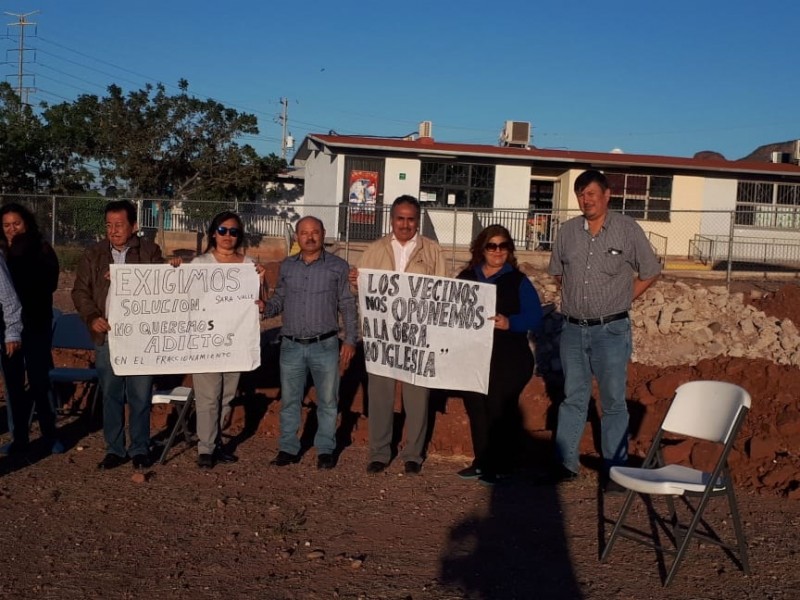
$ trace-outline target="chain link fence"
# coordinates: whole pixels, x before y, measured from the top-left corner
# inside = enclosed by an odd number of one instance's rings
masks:
[[[734,273],[778,271],[800,273],[800,231],[793,229],[759,230],[736,226],[736,211],[671,211],[664,212],[650,211],[644,214],[631,214],[641,225],[666,270],[703,270],[726,271],[729,281]],[[349,254],[350,248],[374,240],[391,230],[390,206],[327,205],[323,206],[285,202],[253,203],[230,201],[179,201],[164,199],[132,199],[137,207],[139,225],[142,235],[155,237],[156,232],[193,232],[201,236],[214,215],[222,210],[233,210],[241,216],[251,243],[257,243],[263,237],[284,238],[288,248],[292,242],[293,224],[303,216],[312,215],[323,220],[329,242],[335,242]],[[453,254],[466,251],[470,243],[484,227],[496,223],[505,226],[511,234],[518,249],[533,252],[549,252],[560,224],[577,215],[578,211],[532,211],[521,209],[468,209],[453,207],[427,207],[423,204],[420,227],[421,233],[436,240]],[[41,230],[63,258],[79,253],[84,246],[104,237],[104,207],[109,199],[99,196],[49,196],[1,195],[0,203],[18,202],[27,206],[34,212]],[[69,268],[70,260],[62,260],[65,268]]]

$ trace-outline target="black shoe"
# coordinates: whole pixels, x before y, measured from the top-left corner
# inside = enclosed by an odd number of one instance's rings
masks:
[[[98,463],[97,468],[101,470],[110,470],[118,467],[127,462],[127,458],[112,453],[108,453],[100,463]]]
[[[132,462],[134,469],[145,469],[150,468],[153,464],[152,460],[148,454],[137,454],[132,457]]]
[[[461,470],[456,473],[457,476],[463,479],[476,479],[481,477],[482,473],[481,469],[473,466],[469,466]]]
[[[367,473],[374,474],[380,473],[385,470],[387,465],[385,463],[378,461],[373,461],[368,464],[366,469]]]
[[[404,470],[405,474],[412,475],[416,475],[420,474],[422,466],[421,464],[414,461],[406,461],[404,465]]]
[[[214,453],[213,458],[216,462],[224,464],[232,464],[238,462],[239,458],[235,455],[218,448]]]
[[[20,442],[19,440],[15,440],[6,445],[0,447],[0,455],[8,455],[8,456],[24,454],[28,450],[29,446],[29,442]]]
[[[482,473],[478,478],[478,483],[484,486],[489,487],[493,487],[497,485],[508,483],[511,481],[510,475],[506,474]]]
[[[615,481],[608,479],[603,487],[603,493],[607,495],[621,495],[626,494],[628,490],[623,486]]]
[[[203,453],[198,455],[197,462],[198,467],[202,469],[212,469],[214,465],[214,460],[212,454]]]
[[[335,464],[335,460],[332,454],[328,453],[318,455],[317,462],[317,469],[329,470],[334,468]]]
[[[557,485],[561,483],[569,482],[578,479],[580,473],[573,472],[562,464],[560,463],[549,468],[547,472],[540,477],[535,482],[536,485]]]
[[[283,451],[279,451],[275,458],[270,462],[271,465],[281,467],[286,466],[297,463],[299,459],[299,456]]]

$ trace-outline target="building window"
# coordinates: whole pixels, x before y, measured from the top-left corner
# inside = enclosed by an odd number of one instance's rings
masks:
[[[780,184],[752,181],[738,181],[735,225],[779,229],[800,229],[800,184]]]
[[[460,163],[451,163],[422,161],[421,166],[420,201],[427,206],[451,206],[469,208],[491,208],[493,204],[493,197],[495,173],[495,165],[483,165]]]
[[[611,189],[610,209],[626,214],[638,220],[670,222],[670,217],[672,186],[673,177],[669,176],[663,176],[617,173],[605,173]]]

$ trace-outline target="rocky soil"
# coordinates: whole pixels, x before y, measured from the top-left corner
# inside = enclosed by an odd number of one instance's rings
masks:
[[[468,460],[471,452],[463,407],[459,398],[437,398],[429,456],[419,477],[408,477],[395,462],[384,474],[367,477],[365,444],[367,425],[360,385],[364,374],[355,368],[343,381],[339,438],[343,447],[334,471],[317,471],[313,449],[297,464],[281,470],[266,464],[276,450],[278,400],[274,321],[264,331],[264,367],[246,377],[233,424],[226,433],[241,460],[235,465],[200,472],[194,464],[194,450],[182,443],[173,450],[167,463],[135,476],[129,465],[104,474],[94,469],[104,452],[98,422],[85,413],[65,415],[60,423],[69,451],[52,457],[40,443],[29,456],[0,459],[0,598],[216,598],[229,597],[278,599],[333,598],[441,599],[614,598],[734,598],[787,600],[798,596],[799,515],[800,371],[797,367],[794,323],[800,322],[800,288],[794,285],[773,288],[737,284],[730,294],[712,283],[662,280],[635,307],[636,361],[630,366],[631,453],[643,454],[678,384],[697,378],[722,379],[743,385],[753,395],[753,406],[731,461],[750,550],[752,574],[746,577],[720,549],[696,543],[671,588],[661,589],[662,564],[654,553],[621,539],[607,564],[598,563],[598,553],[622,499],[603,496],[597,489],[596,413],[591,414],[582,445],[584,469],[578,482],[558,488],[533,486],[532,474],[550,454],[553,405],[559,398],[557,353],[557,299],[547,279],[534,282],[553,312],[546,339],[537,340],[538,372],[527,387],[520,402],[528,440],[517,477],[510,485],[486,488],[453,476]],[[153,412],[154,440],[163,441],[173,417],[164,406]],[[676,450],[687,462],[703,462],[704,448],[690,444]],[[707,518],[729,536],[731,527],[725,512],[713,507]],[[307,402],[305,441],[313,437],[313,389]],[[58,305],[70,310],[67,281],[57,296]],[[82,363],[90,356],[59,354],[56,361]]]

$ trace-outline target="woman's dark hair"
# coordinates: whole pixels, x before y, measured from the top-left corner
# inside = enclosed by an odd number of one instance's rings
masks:
[[[234,249],[237,250],[243,246],[245,242],[245,233],[243,221],[237,213],[230,211],[223,211],[214,216],[207,230],[207,245],[205,251],[206,253],[216,248],[217,244],[215,235],[218,227],[224,222],[232,219],[236,221],[236,226],[239,230],[239,234],[236,239],[236,243]]]
[[[31,239],[41,240],[41,234],[34,215],[27,207],[18,203],[9,203],[4,205],[0,209],[0,221],[2,221],[2,217],[10,213],[17,213],[25,224],[26,231],[26,235]],[[8,243],[4,234],[0,238],[0,247],[7,248]]]
[[[506,262],[514,268],[517,268],[517,260],[515,254],[515,246],[509,231],[504,226],[497,224],[492,224],[480,232],[470,246],[471,258],[467,268],[473,268],[484,262],[484,247],[489,240],[494,237],[503,237],[511,246],[509,250]]]

